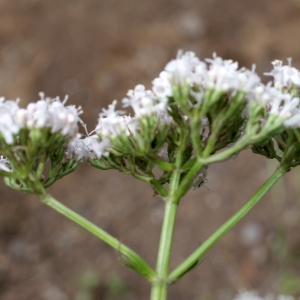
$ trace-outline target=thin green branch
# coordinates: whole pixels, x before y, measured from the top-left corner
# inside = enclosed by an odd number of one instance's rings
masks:
[[[245,136],[238,141],[231,147],[223,151],[212,155],[206,158],[202,158],[198,159],[204,164],[202,165],[208,165],[214,163],[223,161],[227,159],[233,155],[239,152],[245,148],[249,145],[249,137],[247,136]]]
[[[181,277],[195,266],[212,247],[218,241],[235,225],[253,208],[274,185],[286,172],[288,167],[284,165],[278,168],[273,174],[238,212],[226,222],[213,234],[202,244],[185,260],[170,273],[168,278],[170,282],[174,283]]]
[[[155,163],[161,170],[166,172],[170,172],[174,171],[175,168],[173,164],[166,161],[155,155],[151,155],[153,156],[149,156],[149,160]]]
[[[42,202],[66,217],[79,225],[100,239],[113,248],[118,251],[121,263],[128,267],[132,269],[146,278],[150,283],[156,275],[154,271],[138,254],[122,243],[105,231],[72,210],[65,206],[50,195],[47,194],[39,197]]]

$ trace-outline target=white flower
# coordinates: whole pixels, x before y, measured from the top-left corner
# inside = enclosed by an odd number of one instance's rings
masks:
[[[66,153],[68,159],[74,159],[78,161],[86,159],[102,158],[100,157],[103,155],[105,156],[108,155],[107,149],[110,147],[110,142],[107,138],[100,141],[99,142],[99,137],[96,135],[88,136],[84,138],[80,138],[79,134],[75,139],[69,142],[68,146],[68,150]]]
[[[151,91],[147,91],[143,85],[137,85],[134,90],[129,90],[127,94],[128,98],[124,98],[122,101],[123,105],[123,107],[127,107],[130,106],[133,108],[135,115],[136,118],[140,118],[145,115],[150,116],[153,112],[154,101],[155,101],[154,95]]]
[[[12,144],[14,140],[13,136],[19,133],[20,129],[25,128],[32,129],[51,128],[51,132],[54,133],[58,132],[65,136],[72,138],[75,136],[78,130],[78,121],[81,121],[79,116],[82,112],[81,108],[75,108],[75,106],[64,106],[67,99],[66,97],[62,103],[59,98],[52,99],[48,98],[44,99],[44,94],[40,92],[41,99],[37,102],[28,104],[26,109],[19,108],[18,101],[4,101],[4,97],[0,99],[0,134],[4,137],[6,144]]]
[[[103,156],[108,156],[109,154],[108,149],[110,146],[110,140],[107,138],[104,139],[100,141],[97,141],[99,140],[95,138],[91,140],[91,145],[90,145],[93,152],[98,159],[102,157]]]
[[[102,108],[102,113],[100,113],[100,117],[113,118],[114,118],[123,114],[125,112],[118,110],[116,112],[115,107],[116,109],[117,100],[115,100],[111,103],[113,104],[108,105],[108,109]]]
[[[25,128],[31,129],[32,128],[38,129],[45,128],[51,128],[51,133],[59,132],[65,136],[72,138],[76,135],[78,128],[77,122],[82,120],[80,120],[79,116],[82,112],[81,108],[75,108],[75,106],[64,106],[67,99],[67,97],[63,103],[57,98],[53,99],[47,98],[46,100],[41,92],[40,96],[43,98],[35,103],[29,103],[26,109],[19,108],[17,101],[4,101],[4,97],[0,99],[0,134],[4,137],[6,144],[12,144],[14,140],[14,135],[19,133],[20,129]]]
[[[255,101],[264,106],[274,97],[278,98],[278,90],[277,90],[269,85],[266,86],[262,84],[260,84],[247,93],[247,96],[246,96],[250,102],[253,101]]]
[[[283,125],[286,127],[291,127],[293,128],[300,127],[300,100],[298,97],[294,97],[290,94],[277,89],[271,85],[271,83],[266,84],[268,85],[259,84],[248,93],[247,97],[249,101],[255,101],[267,109],[269,115],[277,116],[283,119]],[[247,112],[244,114],[247,115]]]
[[[49,127],[51,126],[50,119],[48,116],[48,105],[46,101],[44,100],[40,100],[39,102],[33,103],[28,104],[27,108],[25,109],[24,110],[24,120],[25,124],[24,125],[30,128],[38,128]]]
[[[136,131],[137,127],[137,123],[135,118],[131,118],[130,116],[121,116],[122,111],[116,111],[115,108],[117,103],[116,99],[109,107],[107,110],[103,108],[103,113],[100,113],[100,115],[96,129],[95,128],[96,133],[102,137],[113,138],[123,133],[124,131],[127,136],[132,134],[134,135]]]
[[[270,96],[269,106],[271,107],[269,113],[270,115],[275,114],[281,117],[288,118],[292,116],[299,103],[299,98],[295,98],[291,95],[287,93],[281,93],[279,90],[278,93],[274,93],[275,88],[269,88],[269,91],[272,96],[273,97]]]
[[[289,102],[292,97],[289,93],[284,93],[275,88],[269,83],[266,85],[260,83],[247,93],[247,98],[249,102],[254,101],[258,102],[260,105],[265,106],[271,107],[271,111],[269,108],[271,114],[275,113],[279,114],[281,107],[282,103]]]
[[[131,106],[133,109],[135,114],[134,118],[139,119],[145,116],[157,115],[161,121],[166,123],[170,121],[167,110],[168,110],[168,101],[167,97],[156,98],[153,92],[145,89],[144,85],[137,85],[134,90],[130,90],[127,94],[128,98],[122,99],[123,107]],[[171,92],[166,92],[165,95],[169,93]]]
[[[238,63],[231,60],[224,60],[221,58],[216,56],[215,52],[212,59],[205,59],[210,64],[209,69],[207,75],[207,80],[206,84],[208,88],[214,89],[226,92],[231,90],[238,89],[239,85],[239,81],[238,78],[239,74],[238,69]]]
[[[264,75],[274,77],[274,85],[277,89],[281,90],[284,87],[290,88],[293,86],[300,87],[300,71],[293,67],[291,67],[291,60],[289,57],[288,61],[288,65],[282,66],[282,61],[278,60],[276,60],[272,62],[273,66],[274,67],[272,71],[267,73],[264,73]]]
[[[247,291],[243,291],[245,292],[242,292],[233,299],[236,300],[264,300],[264,298],[259,297],[255,292],[251,291],[252,292]]]
[[[0,156],[0,170],[3,171],[8,172],[12,172],[12,170],[10,164],[8,160],[2,156]]]
[[[251,100],[256,101],[267,108],[269,115],[276,115],[279,117],[284,119],[283,125],[286,127],[290,127],[294,128],[296,127],[300,127],[300,108],[299,110],[300,98],[294,97],[288,93],[284,93],[268,84],[267,86],[261,85],[257,86],[254,90],[251,95]]]
[[[58,101],[56,101],[52,103],[52,104],[49,108],[50,113],[52,117],[53,122],[51,125],[52,128],[51,133],[60,132],[65,136],[69,136],[72,137],[73,135],[77,133],[78,127],[78,123],[80,120],[79,116],[80,110],[77,109],[74,105],[65,107]]]
[[[255,65],[253,65],[252,70],[249,70],[245,68],[243,68],[239,71],[237,79],[238,81],[238,90],[243,91],[248,93],[250,92],[258,86],[260,85],[261,80],[259,76],[255,73]]]
[[[78,134],[76,138],[70,141],[68,145],[68,150],[66,153],[68,159],[72,159],[73,158],[79,161],[83,159],[91,158],[91,159],[95,158],[95,157],[91,150],[92,150],[90,146],[90,138],[92,137],[87,137],[83,139],[80,138],[80,134]]]
[[[280,115],[282,116],[286,116],[291,117],[294,113],[299,104],[299,98],[291,98],[293,97],[289,98],[291,99],[285,100],[285,104],[282,107],[280,111]]]
[[[105,118],[101,117],[99,118],[99,122],[96,128],[96,133],[103,137],[113,138],[123,133],[124,132],[127,136],[134,135],[136,132],[138,124],[137,125],[136,119],[132,118],[129,116],[116,116],[114,117]]]
[[[285,127],[297,128],[298,127],[299,129],[300,125],[300,109],[296,108],[298,109],[294,109],[292,113],[292,116],[288,118],[288,119],[283,122],[285,123],[283,123]]]
[[[23,127],[39,129],[44,128],[51,128],[51,133],[60,133],[65,136],[72,138],[75,136],[78,130],[78,122],[81,122],[79,116],[82,112],[81,107],[77,108],[73,105],[69,106],[63,106],[67,100],[67,96],[62,103],[58,97],[53,99],[49,98],[45,99],[42,93],[40,95],[42,99],[35,103],[29,103],[26,109],[19,109],[16,114],[17,120],[21,123]]]
[[[152,83],[153,85],[152,89],[155,95],[159,98],[171,97],[172,95],[172,86],[170,80],[170,74],[168,74],[168,73],[164,71],[160,73],[159,77],[154,79]]]
[[[184,53],[181,51],[179,51],[176,59],[168,63],[165,67],[165,71],[171,75],[172,81],[174,83],[184,84],[187,83],[191,85],[197,84],[201,84],[203,81],[203,79],[206,75],[207,68],[205,63],[199,60],[193,52],[188,52]]]
[[[5,142],[8,144],[12,144],[14,139],[13,136],[17,134],[22,127],[22,124],[18,121],[17,114],[19,109],[18,102],[16,101],[4,101],[4,98],[0,98],[0,116],[1,114],[0,123],[0,133],[4,138]]]
[[[164,77],[172,84],[176,83],[183,84],[188,83],[191,87],[200,88],[208,88],[226,92],[231,91],[235,92],[238,91],[242,91],[247,92],[260,83],[260,78],[255,72],[255,67],[253,67],[251,71],[245,68],[238,70],[238,63],[231,60],[225,60],[218,56],[214,53],[212,59],[208,59],[204,60],[209,64],[208,68],[206,64],[198,59],[193,52],[187,52],[185,53],[179,52],[177,58],[168,63],[165,68],[165,72],[170,76],[164,75]],[[157,87],[164,91],[164,89],[159,86]]]

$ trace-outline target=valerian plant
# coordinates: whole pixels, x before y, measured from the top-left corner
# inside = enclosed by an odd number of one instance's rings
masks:
[[[66,106],[66,100],[46,98],[42,93],[39,102],[29,104],[26,109],[19,107],[19,101],[6,101],[1,98],[0,107],[0,174],[8,186],[18,190],[34,194],[44,203],[81,226],[102,240],[120,253],[122,263],[146,278],[152,286],[151,300],[163,300],[167,298],[168,287],[194,268],[212,246],[251,210],[286,172],[300,164],[300,72],[291,66],[291,60],[284,66],[281,61],[273,61],[273,70],[265,75],[272,76],[273,80],[266,85],[262,83],[260,77],[255,73],[255,69],[238,68],[238,63],[231,60],[224,60],[214,54],[212,59],[200,60],[191,52],[179,52],[177,58],[168,63],[160,76],[152,81],[152,90],[146,90],[143,85],[138,85],[122,100],[123,108],[132,107],[133,117],[122,110],[116,110],[116,100],[100,113],[97,127],[84,137],[78,133],[78,125],[83,122],[80,117],[83,109],[72,106]],[[46,188],[62,177],[76,170],[77,166],[85,161],[100,170],[115,169],[151,185],[157,196],[161,198],[165,205],[165,211],[158,251],[156,268],[152,268],[142,257],[105,231],[62,204],[47,193]],[[227,160],[247,148],[251,148],[253,152],[278,161],[278,168],[274,173],[235,215],[226,222],[182,262],[173,270],[169,270],[172,241],[178,204],[190,189],[197,189],[204,184],[210,164]],[[153,170],[158,167],[162,171],[158,177]]]

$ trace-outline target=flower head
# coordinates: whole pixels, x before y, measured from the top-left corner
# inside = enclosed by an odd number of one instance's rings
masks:
[[[171,97],[172,95],[172,85],[170,81],[170,74],[165,71],[164,71],[160,73],[159,77],[154,79],[152,83],[153,85],[152,89],[154,94],[159,98],[164,98]]]
[[[200,61],[193,52],[188,52],[184,53],[181,51],[179,51],[176,59],[168,63],[165,67],[165,71],[171,75],[171,81],[174,83],[184,84],[187,83],[192,85],[197,82],[198,83],[202,81],[202,79],[206,74],[206,64]]]
[[[116,111],[115,109],[117,102],[116,100],[111,104],[110,104],[108,109],[103,109],[103,113],[100,113],[99,119],[95,131],[98,135],[102,137],[113,138],[123,133],[124,131],[127,136],[135,134],[137,126],[136,119],[129,117],[131,116],[121,115],[125,112],[121,111]]]
[[[68,159],[74,159],[78,161],[84,160],[87,159],[101,158],[102,154],[104,156],[108,154],[107,149],[110,145],[110,143],[109,139],[105,138],[104,140],[100,141],[99,140],[99,136],[95,135],[88,136],[84,138],[80,138],[80,134],[75,139],[69,142],[68,146],[68,150],[66,154]]]
[[[67,96],[62,103],[59,98],[44,98],[44,94],[40,93],[41,98],[38,102],[29,104],[26,109],[19,109],[17,112],[17,120],[21,123],[23,127],[27,127],[28,129],[32,129],[51,128],[51,133],[60,133],[66,137],[73,138],[76,134],[78,130],[78,123],[80,120],[79,116],[82,112],[81,107],[77,108],[74,105],[68,106],[63,105],[67,102]]]
[[[139,119],[146,117],[157,116],[161,122],[169,124],[171,122],[171,118],[168,114],[168,97],[172,95],[171,84],[168,80],[168,75],[165,73],[161,73],[159,78],[155,79],[153,82],[153,88],[154,92],[145,89],[144,85],[137,85],[134,90],[129,90],[127,94],[128,98],[122,99],[123,107],[131,106],[135,113],[134,118]]]
[[[19,121],[17,117],[18,112],[19,110],[18,101],[4,101],[4,98],[0,98],[0,116],[1,114],[0,123],[0,135],[2,135],[4,139],[7,144],[12,144],[14,139],[14,135],[16,135],[23,126]]]
[[[264,74],[268,76],[272,76],[274,79],[274,86],[278,89],[280,90],[285,87],[287,88],[291,88],[293,86],[300,87],[300,71],[295,68],[291,66],[291,58],[289,58],[288,61],[288,65],[283,65],[283,62],[279,60],[272,61],[273,69],[271,72],[265,73]]]

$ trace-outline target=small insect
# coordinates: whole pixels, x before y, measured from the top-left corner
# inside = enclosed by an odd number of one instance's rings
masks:
[[[205,187],[205,185],[207,182],[207,167],[202,167],[198,172],[196,177],[193,183],[193,188],[192,192],[194,192],[203,186]]]

